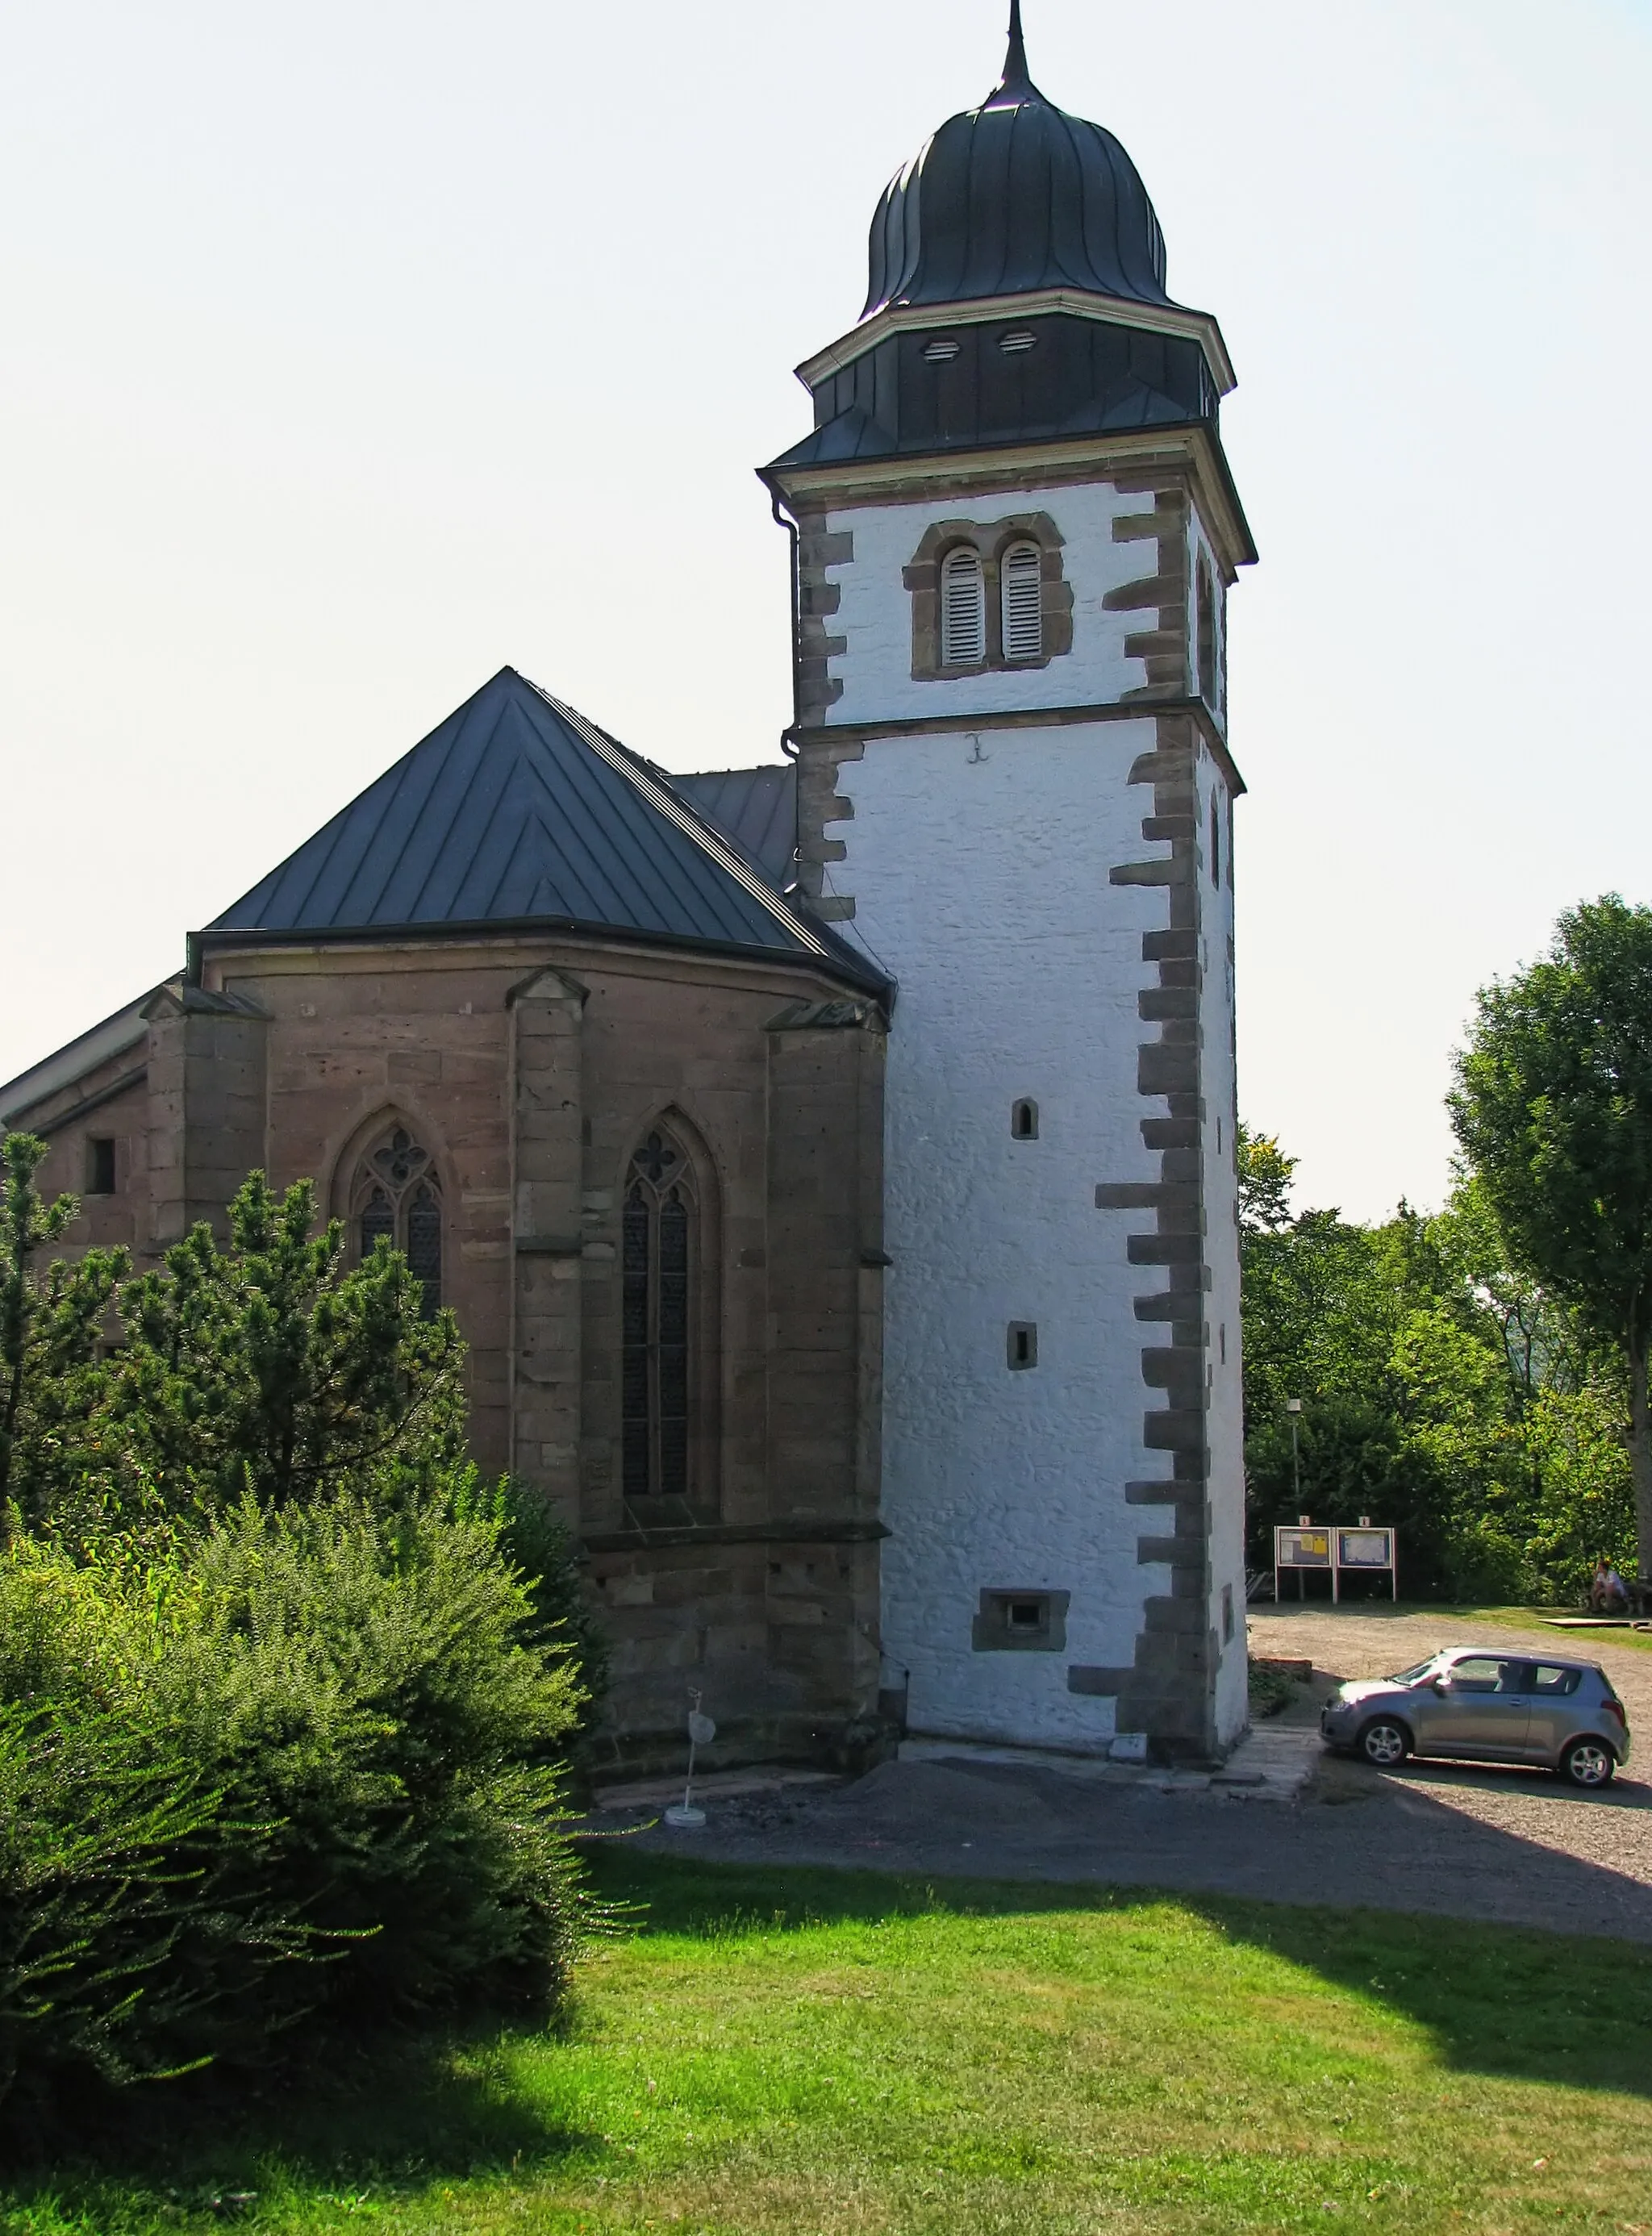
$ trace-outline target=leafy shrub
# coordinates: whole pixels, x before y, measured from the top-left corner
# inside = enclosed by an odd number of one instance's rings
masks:
[[[0,1708],[0,2101],[22,2081],[36,2101],[67,2075],[118,2082],[169,2076],[201,2063],[242,2026],[258,1984],[271,1967],[312,1952],[313,1938],[274,1914],[241,1865],[257,1830],[230,1817],[179,1740],[158,1744],[156,1735],[95,1704],[11,1704]]]
[[[283,2026],[365,2025],[484,1998],[553,2005],[592,1916],[565,1832],[558,1759],[582,1703],[568,1645],[544,1636],[527,1589],[500,1552],[501,1525],[432,1497],[397,1510],[342,1496],[313,1504],[262,1510],[251,1501],[166,1541],[113,1538],[80,1549],[18,1537],[0,1563],[0,1700],[12,1702],[14,1820],[57,1826],[63,1946],[77,1917],[95,1927],[81,1961],[93,1963],[99,1932],[135,1953],[82,2024],[71,1999],[42,2057],[120,2075],[262,2054]],[[53,1723],[41,1703],[70,1697],[85,1705],[81,1756],[109,1766],[77,1786],[63,1755],[30,1737]],[[34,1903],[27,1835],[0,1831],[0,1910]],[[9,1963],[0,1994],[26,1998],[37,1955],[58,1930],[46,1920]],[[124,1855],[137,1858],[112,1910],[108,1890]],[[30,1798],[51,1772],[57,1816]],[[300,1952],[331,1959],[299,1967],[272,1961]]]
[[[565,1647],[583,1697],[569,1751],[576,1761],[588,1761],[609,1680],[609,1643],[582,1575],[584,1559],[574,1534],[557,1516],[547,1500],[531,1487],[508,1477],[484,1487],[472,1470],[456,1485],[455,1510],[489,1522],[497,1529],[501,1551],[523,1578],[533,1610],[532,1634],[544,1644]]]

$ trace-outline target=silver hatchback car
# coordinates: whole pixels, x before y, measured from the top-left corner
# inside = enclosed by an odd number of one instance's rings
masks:
[[[1543,1766],[1585,1790],[1603,1788],[1630,1756],[1627,1713],[1603,1670],[1591,1663],[1510,1654],[1503,1648],[1459,1647],[1444,1650],[1392,1678],[1344,1683],[1326,1703],[1320,1720],[1322,1736],[1332,1750],[1357,1753],[1378,1767],[1394,1768],[1410,1754]]]

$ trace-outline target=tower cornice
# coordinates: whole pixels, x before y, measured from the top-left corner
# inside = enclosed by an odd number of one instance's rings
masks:
[[[795,515],[800,507],[813,513],[892,503],[920,504],[960,497],[1116,481],[1121,474],[1144,475],[1162,470],[1184,474],[1206,520],[1227,580],[1239,567],[1257,562],[1257,550],[1221,447],[1208,428],[1195,422],[1184,427],[1122,432],[1105,437],[759,470],[761,479]]]
[[[1198,341],[1220,392],[1225,396],[1237,386],[1236,375],[1218,323],[1210,313],[1172,305],[1155,305],[1076,289],[1057,286],[1029,293],[980,298],[954,304],[888,305],[796,367],[796,378],[812,391],[891,335],[905,331],[990,323],[1055,312],[1085,318],[1096,322]]]

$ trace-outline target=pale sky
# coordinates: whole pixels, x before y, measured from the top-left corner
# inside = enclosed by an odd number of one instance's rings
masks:
[[[728,0],[721,7],[625,0],[289,0],[280,10],[170,0],[4,0],[0,56],[0,705],[4,754],[0,1080],[175,970],[184,941],[507,661],[670,768],[774,760],[789,706],[786,543],[752,470],[806,431],[809,405],[790,368],[852,325],[864,296],[865,227],[885,178],[946,115],[986,93],[1002,62],[1004,0]],[[1241,377],[1223,433],[1262,556],[1232,602],[1232,744],[1250,786],[1238,828],[1241,1107],[1300,1156],[1303,1196],[1366,1216],[1443,1194],[1450,1145],[1440,1102],[1475,987],[1539,950],[1559,908],[1609,889],[1652,901],[1644,532],[1652,491],[1644,393],[1652,345],[1652,0],[1185,0],[1175,10],[1025,0],[1031,73],[1049,97],[1116,130],[1141,168],[1167,234],[1171,293],[1219,316]]]

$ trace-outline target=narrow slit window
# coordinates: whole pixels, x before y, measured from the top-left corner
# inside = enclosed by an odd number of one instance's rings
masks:
[[[1221,886],[1221,827],[1218,791],[1213,787],[1210,802],[1209,825],[1210,844],[1210,875],[1213,886]]]
[[[1007,1362],[1010,1371],[1026,1371],[1036,1367],[1037,1361],[1037,1329],[1034,1323],[1010,1323],[1007,1337]]]
[[[1201,554],[1195,574],[1197,683],[1200,694],[1210,706],[1215,706],[1217,694],[1216,662],[1216,613],[1214,582],[1208,564]]]
[[[1033,661],[1043,656],[1042,556],[1037,544],[1023,543],[1012,545],[1004,556],[1002,566],[1002,613],[1004,655],[1007,661]]]
[[[1012,1138],[1021,1141],[1031,1141],[1039,1137],[1039,1115],[1037,1102],[1029,1099],[1017,1100],[1012,1106],[1011,1121]]]
[[[86,1194],[98,1195],[107,1195],[115,1194],[115,1143],[112,1137],[89,1137],[87,1142],[87,1168]]]
[[[958,546],[949,554],[942,569],[942,661],[946,667],[968,667],[984,662],[985,656],[985,615],[984,575],[980,555],[969,546]]]

